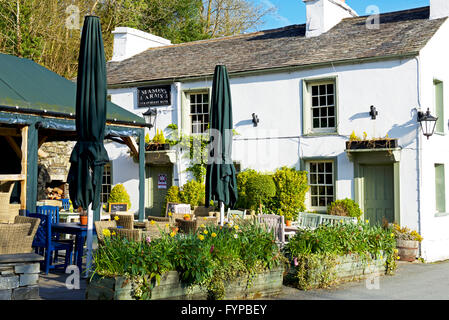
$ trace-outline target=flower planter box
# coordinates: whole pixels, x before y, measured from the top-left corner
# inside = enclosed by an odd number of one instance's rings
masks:
[[[169,150],[170,148],[170,144],[166,143],[162,144],[156,143],[149,143],[151,144],[146,144],[145,148],[147,152],[148,151],[162,151]]]
[[[307,288],[297,284],[295,279],[296,273],[295,267],[291,266],[286,275],[286,284],[291,284],[304,290],[324,287],[343,282],[354,281],[364,279],[373,276],[386,275],[386,258],[379,259],[375,259],[368,257],[364,258],[356,254],[349,254],[351,255],[338,256],[336,260],[336,266],[330,271],[333,276],[330,282],[324,282],[321,276],[323,273],[323,265],[319,264],[318,268],[310,268],[306,270],[305,278],[309,280]],[[321,279],[314,281],[312,279]]]
[[[393,149],[398,147],[398,140],[396,139],[381,139],[377,140],[373,140],[351,141],[347,141],[346,144],[346,149],[349,150],[371,149]]]
[[[399,261],[407,261],[411,262],[415,261],[418,254],[419,243],[418,241],[410,240],[405,240],[397,239],[396,242],[396,246],[398,250],[398,256],[400,257]]]
[[[225,285],[225,300],[250,299],[257,299],[263,297],[267,297],[279,294],[282,290],[283,274],[284,270],[282,266],[278,268],[258,274],[255,278],[251,279],[248,286],[248,277],[240,277],[230,282]],[[95,275],[88,285],[86,292],[86,300],[134,300],[132,292],[134,286],[131,281],[127,281],[124,277],[108,278],[102,278]],[[189,288],[181,284],[178,272],[174,271],[170,271],[162,276],[160,284],[153,288],[151,296],[151,300],[158,300],[162,299],[171,300],[203,300],[207,299],[207,291],[196,286]]]

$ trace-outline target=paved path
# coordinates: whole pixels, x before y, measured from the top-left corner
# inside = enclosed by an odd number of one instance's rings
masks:
[[[284,292],[275,300],[449,300],[449,261],[434,263],[417,263],[399,262],[395,275],[391,276],[383,276],[379,278],[378,288],[368,289],[366,284],[366,280],[342,284],[337,287],[330,289],[322,289],[303,291],[292,288],[284,287]],[[368,282],[375,288],[376,282]]]
[[[378,289],[367,289],[366,280],[346,283],[330,289],[323,289],[304,291],[288,287],[284,287],[283,293],[271,300],[425,300],[429,299],[436,300],[449,300],[449,261],[445,261],[431,264],[399,262],[397,272],[392,276],[383,276],[379,278]],[[65,283],[68,275],[61,272],[47,275],[40,274],[40,295],[42,300],[84,300],[84,295],[87,281],[81,278],[79,290],[67,290]],[[377,284],[373,282],[373,287]]]

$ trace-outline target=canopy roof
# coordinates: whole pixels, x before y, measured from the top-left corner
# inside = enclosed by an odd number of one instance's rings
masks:
[[[12,111],[20,113],[43,113],[52,116],[57,117],[74,119],[76,110],[76,83],[73,82],[51,71],[28,59],[18,57],[4,54],[0,54],[0,110],[5,111]],[[146,126],[145,120],[131,112],[126,110],[115,104],[108,101],[107,122],[118,125],[123,124],[132,125],[140,127]]]

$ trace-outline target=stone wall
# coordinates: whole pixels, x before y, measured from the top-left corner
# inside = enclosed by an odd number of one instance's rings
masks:
[[[44,259],[42,256],[32,253],[27,254],[14,254],[0,255],[0,300],[34,300],[39,299],[39,286],[38,286],[40,267],[40,261]]]
[[[51,180],[56,180],[66,182],[67,177],[70,167],[70,163],[69,161],[71,153],[76,142],[72,141],[68,141],[66,142],[49,142],[42,144],[39,150],[38,164],[45,166],[50,176]]]

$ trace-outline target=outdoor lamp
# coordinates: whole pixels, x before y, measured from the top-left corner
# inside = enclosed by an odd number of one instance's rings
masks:
[[[258,124],[259,122],[259,120],[258,116],[254,113],[252,115],[252,121],[255,128]]]
[[[436,125],[438,118],[431,115],[430,112],[429,107],[426,112],[418,111],[418,122],[419,122],[424,135],[429,139],[429,137],[433,135]]]
[[[370,107],[370,111],[369,113],[371,117],[372,120],[375,120],[377,118],[378,112],[374,106],[372,106]]]
[[[152,128],[154,127],[157,115],[157,113],[156,109],[152,108],[149,108],[146,112],[142,114],[147,124],[148,123],[150,126],[150,128]]]

